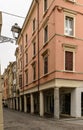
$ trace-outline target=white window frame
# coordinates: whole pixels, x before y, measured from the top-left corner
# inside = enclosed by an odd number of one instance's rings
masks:
[[[45,63],[45,58],[48,58],[48,54],[46,54],[43,58],[43,74],[46,75],[48,74],[48,72],[46,74],[45,72],[44,66],[45,67],[44,61]],[[47,69],[48,70],[48,66]]]
[[[25,84],[28,85],[28,68],[25,72],[25,78],[26,76],[25,80]]]
[[[64,71],[67,72],[75,72],[75,55],[77,46],[76,45],[64,44],[63,43],[64,55]],[[70,70],[65,70],[65,53],[66,51],[73,52],[73,70],[72,71]]]
[[[44,28],[43,29],[43,45],[47,45],[45,44],[48,43],[48,40],[45,42],[45,39],[44,41],[45,37],[45,29],[47,25],[48,27],[48,38],[49,40],[49,28],[48,24],[45,24]]]
[[[65,12],[64,18],[64,35],[67,36],[71,37],[75,37],[75,15],[74,14],[66,13]],[[66,24],[65,20],[66,22],[66,17],[73,18],[73,35],[70,35],[65,32],[65,28],[66,26],[65,23]]]
[[[36,18],[33,19],[33,24],[32,28],[33,32],[34,33],[36,29]]]
[[[32,48],[32,56],[34,57],[36,54],[36,42],[35,41],[31,44],[33,45]],[[34,52],[34,43],[35,45],[35,55]]]

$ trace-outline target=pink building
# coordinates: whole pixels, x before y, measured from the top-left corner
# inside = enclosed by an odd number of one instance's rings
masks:
[[[81,0],[33,0],[31,6],[27,15],[20,34],[17,40],[18,48],[19,48],[17,61],[18,71],[19,84],[20,90],[20,110],[22,111],[34,113],[39,113],[41,117],[42,116],[47,115],[51,115],[55,117],[55,118],[59,118],[60,116],[67,115],[74,117],[81,117],[83,114],[83,63],[82,59],[83,55],[83,33],[81,29],[82,28],[83,18],[83,1]]]

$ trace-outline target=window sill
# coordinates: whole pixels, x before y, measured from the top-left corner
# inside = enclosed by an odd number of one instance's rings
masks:
[[[43,45],[44,48],[48,43],[48,41],[46,41]]]
[[[28,82],[25,86],[26,88],[28,86]]]
[[[27,62],[25,65],[25,68],[28,64]]]
[[[32,59],[33,59],[37,56],[35,55],[37,54],[33,55]]]
[[[36,79],[31,82],[33,83],[37,81],[37,80]]]
[[[25,48],[26,48],[28,44],[25,44]]]
[[[47,13],[48,11],[48,8],[45,12],[44,10],[43,16],[44,18]]]
[[[43,77],[47,77],[49,73],[47,73],[43,75]]]
[[[73,71],[67,70],[63,70],[63,72],[68,73],[75,73],[75,71],[71,70]]]
[[[75,3],[77,1],[73,0],[75,1],[69,0],[65,0],[71,3]]]
[[[64,34],[65,37],[74,38],[76,37],[74,35],[70,35]]]
[[[32,37],[35,33],[35,30],[33,30],[32,35]]]

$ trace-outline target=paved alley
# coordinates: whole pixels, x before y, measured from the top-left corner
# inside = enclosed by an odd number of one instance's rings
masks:
[[[53,119],[47,118],[49,119],[41,118],[38,116],[28,114],[16,111],[15,111],[8,109],[4,109],[4,130],[83,130],[83,121],[81,118],[80,120],[74,119],[62,119],[58,121],[57,121]]]

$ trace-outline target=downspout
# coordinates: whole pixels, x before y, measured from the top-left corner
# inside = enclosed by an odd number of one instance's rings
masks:
[[[40,65],[39,52],[39,4],[38,0],[35,0],[35,1],[37,4],[37,25],[38,23],[37,27],[38,31],[37,33],[37,37],[38,49],[38,94],[39,92],[40,80]]]

